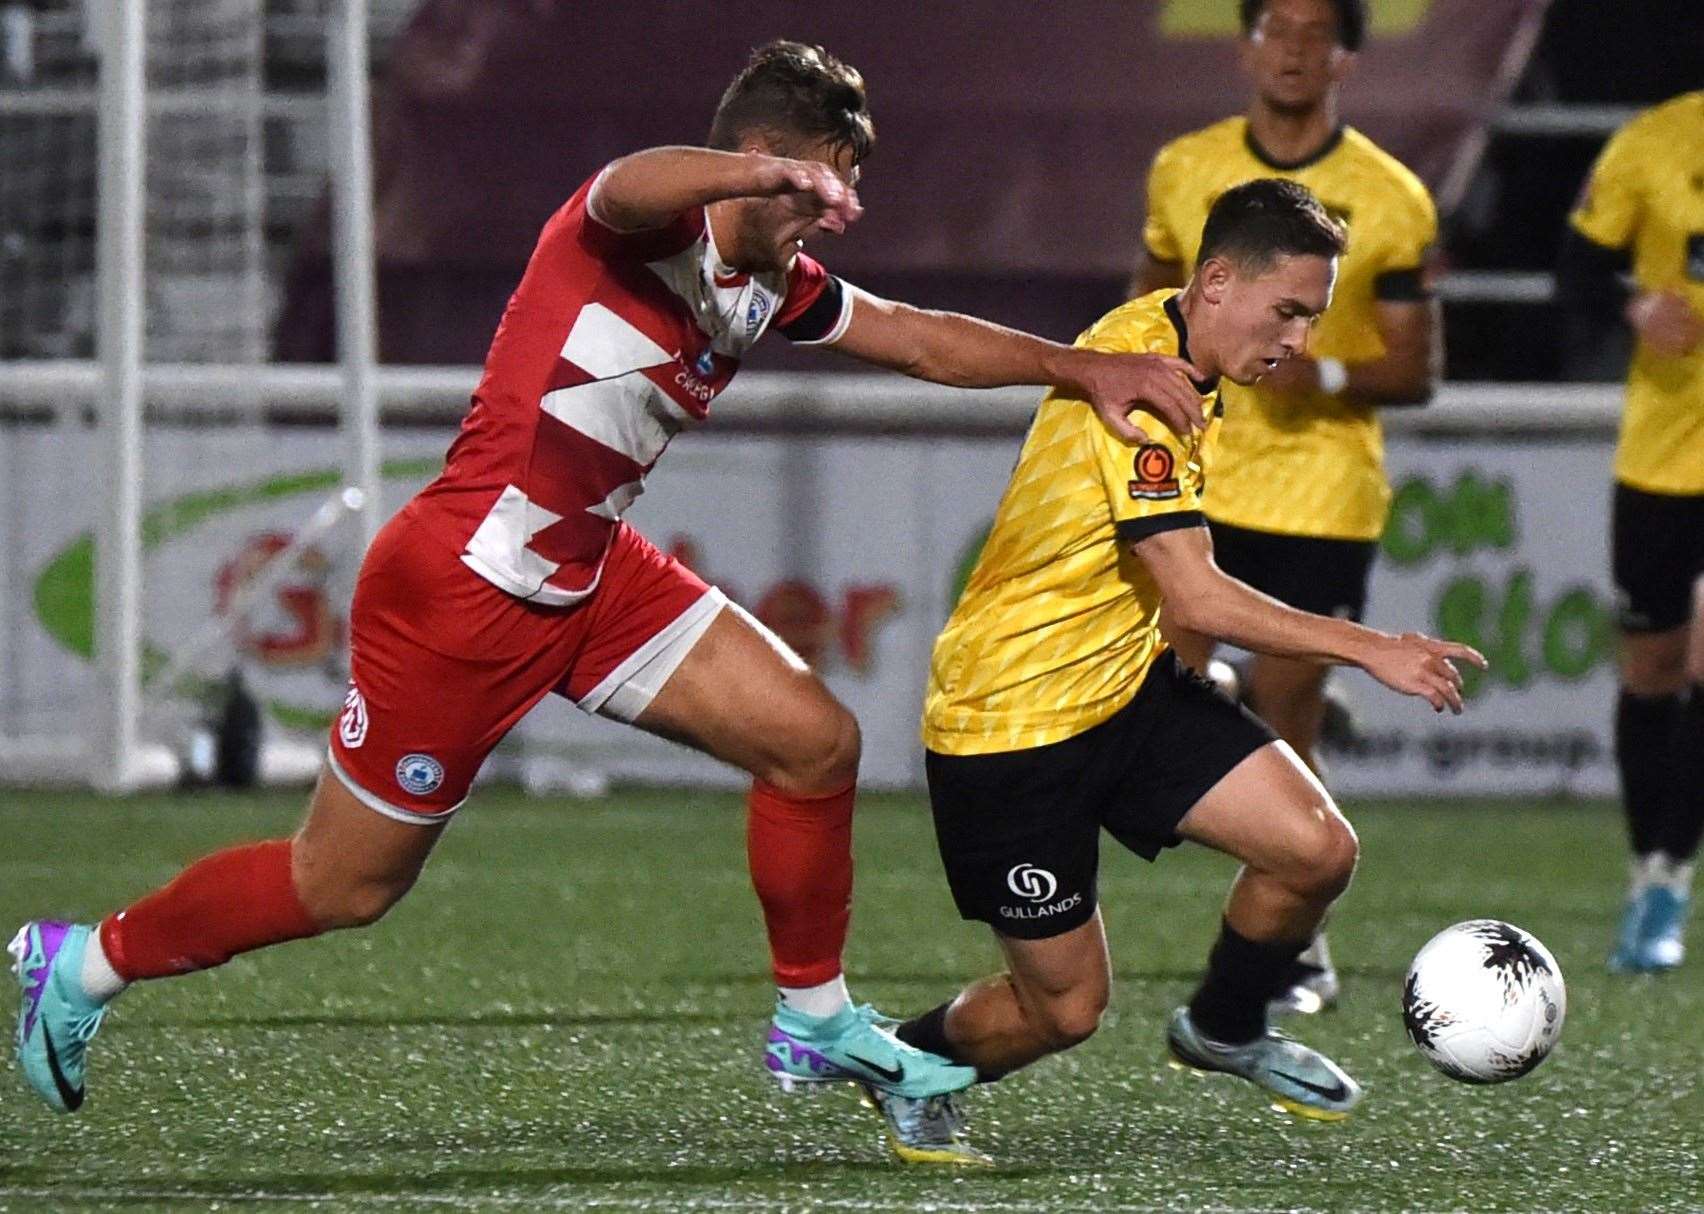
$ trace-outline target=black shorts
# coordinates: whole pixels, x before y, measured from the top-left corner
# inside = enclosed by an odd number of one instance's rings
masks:
[[[963,918],[987,922],[1003,935],[1034,940],[1059,935],[1088,921],[1095,909],[1100,828],[1149,861],[1180,840],[1175,827],[1197,801],[1250,754],[1276,739],[1273,731],[1207,681],[1183,669],[1169,648],[1155,661],[1132,702],[1106,721],[1065,741],[1021,750],[962,757],[926,752],[926,770],[938,844],[955,901]]]
[[[1704,572],[1704,495],[1651,494],[1617,482],[1613,490],[1611,554],[1618,624],[1624,632],[1642,633],[1665,632],[1685,626],[1692,617],[1694,584]]]
[[[1376,542],[1289,535],[1255,530],[1209,521],[1216,563],[1224,572],[1296,609],[1358,621],[1363,617],[1371,568],[1378,546]]]

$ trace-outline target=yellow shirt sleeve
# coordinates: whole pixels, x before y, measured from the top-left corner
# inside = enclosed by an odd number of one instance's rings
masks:
[[[1156,260],[1174,263],[1182,260],[1181,246],[1165,215],[1165,208],[1168,201],[1171,156],[1168,149],[1162,148],[1151,166],[1148,178],[1146,198],[1146,218],[1143,234],[1144,245],[1149,255]]]
[[[1087,423],[1094,428],[1090,436],[1097,471],[1120,541],[1138,540],[1160,531],[1204,524],[1201,505],[1202,470],[1196,458],[1195,445],[1179,438],[1158,419],[1140,411],[1131,418],[1152,438],[1141,445],[1127,445],[1102,426],[1091,412]]]
[[[1177,527],[1205,524],[1199,503],[1204,479],[1200,458],[1202,437],[1180,438],[1158,417],[1141,410],[1131,413],[1131,420],[1151,438],[1140,446],[1125,443],[1102,424],[1089,406],[1082,404],[1083,437],[1120,539],[1130,539]],[[1178,337],[1162,306],[1157,317],[1145,324],[1136,319],[1147,314],[1148,301],[1135,301],[1105,316],[1078,339],[1077,346],[1112,353],[1178,353]],[[1204,410],[1211,417],[1217,398],[1207,399]]]
[[[1593,166],[1578,204],[1570,216],[1570,223],[1579,233],[1600,246],[1613,249],[1627,248],[1632,242],[1641,219],[1641,158],[1635,143],[1635,131],[1625,127],[1611,139]]]
[[[1436,209],[1430,197],[1422,192],[1415,200],[1416,206],[1413,218],[1396,237],[1386,270],[1422,270],[1425,266],[1431,250],[1438,237],[1438,221]]]

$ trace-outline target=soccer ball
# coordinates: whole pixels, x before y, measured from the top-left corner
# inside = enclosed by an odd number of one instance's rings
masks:
[[[1526,1075],[1547,1056],[1559,1038],[1566,1006],[1564,981],[1554,958],[1541,942],[1520,928],[1498,920],[1482,919],[1459,923],[1440,932],[1422,947],[1409,968],[1403,991],[1402,1014],[1407,1033],[1423,1055],[1447,1076],[1470,1084],[1499,1083]]]

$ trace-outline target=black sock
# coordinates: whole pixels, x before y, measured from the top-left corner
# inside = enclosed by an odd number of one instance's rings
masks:
[[[1670,810],[1662,848],[1673,860],[1688,863],[1695,856],[1704,837],[1704,685],[1694,683],[1683,697],[1676,715],[1672,747],[1672,777]]]
[[[932,1053],[955,1062],[960,1061],[945,1034],[945,1018],[950,1005],[950,1001],[900,1024],[894,1031],[894,1035],[901,1041],[918,1049]]]
[[[1641,857],[1664,847],[1673,786],[1674,744],[1682,708],[1679,695],[1642,696],[1623,690],[1618,697],[1615,720],[1616,747],[1625,816],[1633,853]]]
[[[1189,1016],[1201,1033],[1218,1043],[1239,1044],[1254,1040],[1267,1030],[1266,1005],[1283,987],[1292,965],[1311,940],[1284,943],[1252,941],[1236,932],[1228,923],[1222,923],[1221,932],[1210,954],[1206,973],[1189,1006]]]
[[[970,1065],[945,1035],[945,1020],[951,1001],[900,1024],[894,1031],[894,1035],[904,1043],[937,1055],[959,1065]],[[977,1083],[990,1083],[1002,1078],[1006,1072],[992,1072],[978,1068]]]

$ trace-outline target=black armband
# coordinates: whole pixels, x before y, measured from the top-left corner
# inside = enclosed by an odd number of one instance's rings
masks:
[[[1160,532],[1206,526],[1206,519],[1200,510],[1187,510],[1120,520],[1114,524],[1118,540],[1128,543],[1139,542]]]
[[[777,329],[786,338],[798,345],[826,344],[838,339],[844,331],[852,296],[842,279],[830,274],[822,292],[800,315]]]
[[[1432,297],[1432,293],[1426,281],[1422,267],[1386,271],[1377,275],[1374,281],[1374,294],[1376,299],[1382,302],[1424,302]]]

